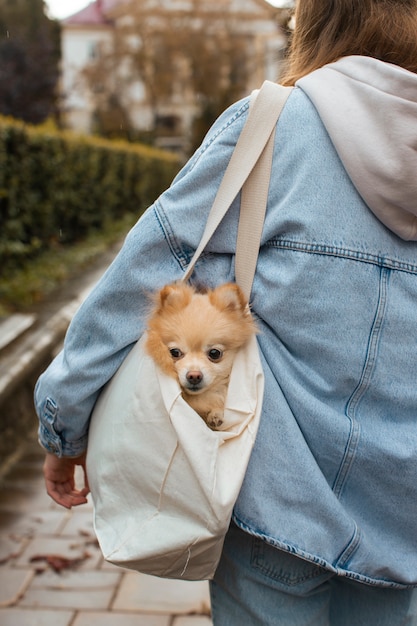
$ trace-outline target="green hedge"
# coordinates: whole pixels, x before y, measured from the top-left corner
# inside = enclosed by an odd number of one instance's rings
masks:
[[[0,117],[0,273],[22,267],[37,254],[59,243],[67,244],[82,240],[86,235],[129,213],[139,216],[171,182],[180,165],[178,159],[171,154],[140,145],[108,141],[96,138],[44,130]]]

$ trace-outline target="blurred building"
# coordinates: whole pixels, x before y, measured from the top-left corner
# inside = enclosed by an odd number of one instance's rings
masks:
[[[187,149],[194,121],[221,92],[231,92],[235,100],[261,85],[264,79],[277,80],[286,39],[278,24],[276,9],[263,0],[99,0],[95,0],[88,7],[62,21],[62,101],[63,119],[66,126],[77,131],[88,132],[125,125],[140,133],[153,135],[156,145],[180,151]],[[209,65],[210,44],[215,67]],[[219,50],[224,44],[224,55],[219,57]],[[204,76],[197,76],[199,69]]]

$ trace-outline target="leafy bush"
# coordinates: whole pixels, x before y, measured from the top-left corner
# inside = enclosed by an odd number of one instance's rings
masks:
[[[71,244],[81,240],[91,233],[128,214],[140,215],[162,190],[168,186],[179,167],[179,160],[173,155],[144,146],[44,130],[0,117],[0,273],[23,267],[38,254],[59,244]]]

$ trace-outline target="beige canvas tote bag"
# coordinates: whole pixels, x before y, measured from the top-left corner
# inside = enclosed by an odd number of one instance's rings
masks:
[[[87,470],[94,506],[95,531],[105,559],[117,565],[160,577],[199,580],[212,579],[220,557],[224,539],[245,473],[258,428],[262,404],[264,379],[255,336],[238,354],[233,366],[224,415],[230,427],[223,431],[212,431],[184,400],[177,382],[161,372],[143,351],[143,336],[133,348],[115,375],[101,393],[91,419],[87,460]],[[234,199],[242,188],[242,196],[236,257],[236,280],[249,298],[256,265],[269,185],[274,134],[278,117],[290,90],[267,81],[258,93],[225,174],[208,220],[205,233],[184,279],[188,279],[196,261]]]

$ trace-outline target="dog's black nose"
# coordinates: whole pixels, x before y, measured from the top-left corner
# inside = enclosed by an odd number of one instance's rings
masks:
[[[186,376],[188,383],[195,386],[201,383],[203,379],[203,375],[201,371],[196,370],[194,371],[189,371]]]

